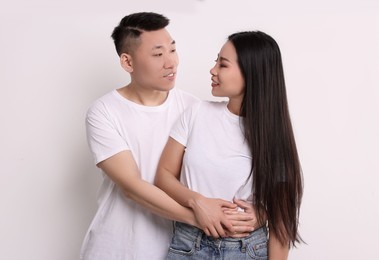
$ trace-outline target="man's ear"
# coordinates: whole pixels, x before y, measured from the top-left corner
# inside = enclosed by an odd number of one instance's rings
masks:
[[[130,73],[133,72],[133,64],[131,55],[126,53],[122,53],[120,56],[120,63],[124,70],[125,70]]]

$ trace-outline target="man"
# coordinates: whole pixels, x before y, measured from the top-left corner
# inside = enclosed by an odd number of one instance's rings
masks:
[[[127,86],[112,91],[94,102],[88,111],[86,120],[87,138],[97,166],[104,172],[104,181],[100,191],[99,208],[90,226],[82,246],[81,259],[92,260],[139,259],[165,259],[172,232],[172,222],[166,219],[176,220],[200,227],[192,211],[180,205],[153,184],[157,166],[161,153],[168,139],[170,128],[184,109],[197,102],[198,99],[177,89],[173,89],[177,70],[178,58],[176,51],[175,42],[165,28],[170,21],[165,17],[155,13],[134,13],[123,18],[112,34],[121,65],[131,75],[131,81]],[[222,216],[221,221],[226,228],[233,230],[232,224]],[[235,208],[234,204],[220,200],[220,206]],[[216,235],[226,235],[222,229]]]

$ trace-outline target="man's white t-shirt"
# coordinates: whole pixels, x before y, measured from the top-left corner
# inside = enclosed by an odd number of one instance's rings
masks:
[[[252,158],[250,150],[244,136],[241,118],[228,110],[226,102],[211,102],[203,101],[186,110],[175,125],[170,133],[171,137],[186,147],[181,172],[181,182],[190,189],[210,198],[220,198],[231,201],[235,198],[251,201],[252,197],[252,177],[250,173],[252,162]]]
[[[96,164],[124,150],[130,150],[139,168],[142,179],[153,184],[161,153],[167,141],[171,127],[185,109],[199,100],[195,97],[177,89],[173,89],[169,93],[168,97],[162,105],[151,107],[140,105],[125,99],[115,90],[105,95],[94,102],[87,112],[86,124],[88,141]],[[104,173],[104,180],[99,193],[99,206],[96,214],[90,226],[83,243],[80,258],[87,260],[165,259],[172,234],[172,222],[155,215],[124,196],[118,187]]]

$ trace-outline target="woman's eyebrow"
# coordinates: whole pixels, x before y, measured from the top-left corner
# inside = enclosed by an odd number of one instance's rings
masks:
[[[230,60],[224,57],[220,56],[219,55],[219,59],[222,61],[226,61],[230,63]]]

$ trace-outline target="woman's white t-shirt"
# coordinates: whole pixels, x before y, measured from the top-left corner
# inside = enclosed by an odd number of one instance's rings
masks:
[[[183,145],[185,149],[181,173],[181,182],[187,187],[207,197],[214,198],[220,198],[231,201],[235,198],[252,201],[252,177],[250,173],[252,162],[252,156],[243,134],[243,125],[240,117],[232,113],[228,110],[226,102],[211,102],[203,101],[186,110],[174,126],[170,133],[171,137]]]

